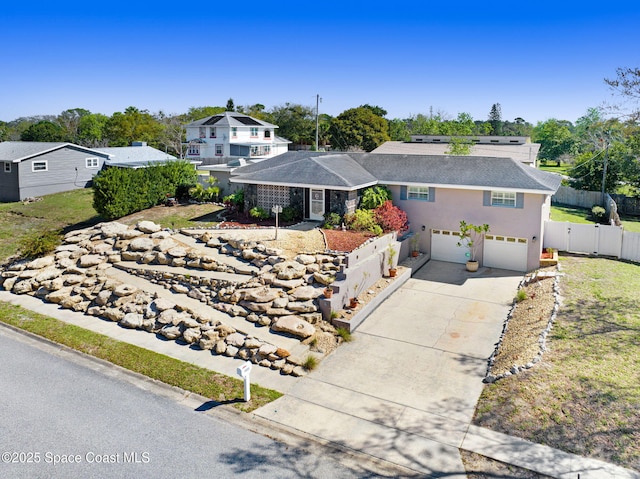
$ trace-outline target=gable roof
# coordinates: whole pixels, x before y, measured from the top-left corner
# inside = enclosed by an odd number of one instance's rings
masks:
[[[108,157],[108,153],[66,142],[32,142],[10,141],[0,142],[0,161],[18,163],[24,160],[66,147],[70,147],[88,152],[93,155],[106,156]]]
[[[540,143],[506,144],[495,144],[479,143],[470,145],[470,151],[469,156],[500,157],[512,158],[525,163],[535,164],[540,147]],[[426,155],[446,155],[449,150],[451,145],[445,142],[441,143],[429,143],[393,141],[387,141],[372,151],[372,153],[391,154]]]
[[[533,168],[511,158],[497,158],[493,157],[437,155],[391,155],[367,153],[359,156],[357,160],[383,184],[425,184],[442,187],[462,187],[466,189],[493,189],[514,190],[544,194],[552,194],[556,192],[561,182],[562,176]]]
[[[272,124],[240,113],[227,111],[222,113],[194,121],[185,125],[187,127],[214,126],[234,127],[251,126],[260,126],[274,129],[279,127]]]
[[[288,153],[234,170],[240,175],[231,179],[232,182],[307,187],[322,187],[330,189],[351,191],[373,185],[378,182],[377,178],[347,154],[300,154],[292,154]]]
[[[109,154],[108,164],[114,166],[125,166],[129,167],[144,166],[150,163],[163,163],[169,161],[176,160],[176,157],[155,148],[148,146],[128,146],[126,147],[111,147],[99,148],[99,151]]]
[[[289,152],[261,162],[236,169],[231,182],[258,184],[270,184],[355,190],[376,183],[394,185],[420,185],[477,190],[496,189],[543,194],[554,194],[560,185],[561,176],[535,169],[510,158],[434,155],[404,155],[364,153]]]

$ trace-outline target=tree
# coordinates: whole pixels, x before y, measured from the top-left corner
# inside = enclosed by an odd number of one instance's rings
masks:
[[[375,114],[371,109],[362,107],[348,109],[332,120],[331,129],[332,144],[335,148],[344,150],[357,149],[361,149],[368,152],[385,142],[390,140],[388,132],[388,125],[385,119]]]
[[[278,125],[278,135],[283,137],[291,141],[295,144],[304,145],[311,145],[315,140],[315,108],[298,104],[285,103],[285,105],[273,107],[266,116],[268,122]]]
[[[222,113],[226,111],[224,107],[218,106],[206,106],[202,107],[191,107],[188,111],[184,118],[185,122],[193,121],[205,118],[216,115]]]
[[[560,165],[560,156],[569,153],[574,145],[574,138],[569,128],[565,122],[554,119],[550,119],[544,122],[539,122],[533,130],[533,141],[541,144],[539,155],[542,161],[556,161]]]
[[[57,118],[57,123],[65,129],[67,138],[74,143],[78,143],[80,121],[85,116],[91,113],[89,110],[78,108],[64,110]]]
[[[232,112],[235,111],[235,107],[234,102],[232,98],[229,98],[227,102],[225,110],[228,111]]]
[[[120,112],[115,112],[108,121],[106,125],[106,134],[110,146],[129,146],[134,141],[145,141],[151,146],[156,147],[160,145],[158,140],[161,135],[163,129],[161,124],[146,110],[140,110],[132,106],[126,109],[124,113]]]
[[[501,107],[500,103],[496,103],[492,105],[488,118],[488,120],[492,128],[492,135],[502,135],[502,116]]]
[[[103,147],[108,145],[108,141],[106,138],[106,126],[109,119],[106,115],[90,113],[81,117],[77,128],[78,132],[77,141],[79,145],[90,147]]]
[[[638,101],[640,101],[640,68],[621,67],[616,69],[616,78],[612,79],[604,79],[605,83],[612,89],[614,93],[637,104],[629,114],[629,119],[633,121],[640,119],[640,110],[637,105]],[[616,110],[620,110],[622,108],[615,108]]]
[[[50,142],[65,142],[69,140],[67,133],[64,128],[57,124],[50,121],[41,121],[30,126],[21,134],[21,141]]]
[[[405,141],[405,142],[410,140],[410,135],[408,121],[397,118],[389,120],[388,124],[389,130],[389,135],[392,141]]]
[[[381,117],[386,117],[388,111],[381,107],[376,105],[374,106],[367,104],[365,104],[360,106],[362,108],[366,108],[370,110],[375,114]]]
[[[184,144],[186,140],[186,136],[185,123],[187,123],[186,119],[186,115],[167,115],[161,111],[156,116],[156,117],[162,126],[162,132],[159,139],[159,144],[165,147],[165,151],[170,152],[179,158],[184,158]]]

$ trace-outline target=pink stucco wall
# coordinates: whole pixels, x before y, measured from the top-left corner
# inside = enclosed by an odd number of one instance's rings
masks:
[[[400,186],[391,186],[394,204],[407,212],[411,231],[420,233],[420,251],[431,252],[430,230],[435,228],[458,231],[460,220],[464,220],[468,223],[479,224],[486,223],[490,225],[490,233],[496,235],[528,238],[527,270],[538,268],[542,244],[544,220],[548,218],[549,207],[546,195],[524,194],[524,208],[512,208],[483,206],[483,191],[454,189],[436,188],[435,202],[428,202],[413,200],[400,200]],[[424,224],[425,230],[421,231]]]

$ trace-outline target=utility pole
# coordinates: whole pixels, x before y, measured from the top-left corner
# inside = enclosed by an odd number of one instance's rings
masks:
[[[602,188],[602,196],[601,201],[602,205],[606,210],[605,197],[606,191],[605,186],[608,158],[608,148],[609,144],[608,131],[603,141],[605,142],[605,146],[604,161],[603,167]]]
[[[319,102],[321,102],[321,97],[320,99],[319,94],[317,94],[316,97],[316,124],[315,141],[316,151],[319,151]]]

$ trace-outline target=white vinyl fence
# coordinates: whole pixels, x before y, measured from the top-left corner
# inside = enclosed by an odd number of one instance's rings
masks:
[[[640,262],[640,233],[627,232],[620,226],[614,226],[594,224],[582,224],[563,222],[546,221],[544,234],[543,247],[550,247],[562,251],[600,255],[610,256],[631,261]]]

